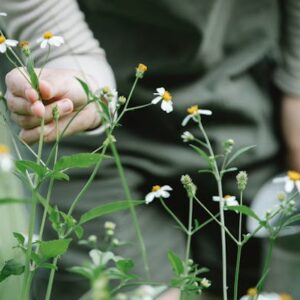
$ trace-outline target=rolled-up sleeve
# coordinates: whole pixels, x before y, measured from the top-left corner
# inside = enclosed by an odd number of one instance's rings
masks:
[[[277,85],[285,94],[289,95],[300,96],[300,0],[286,0],[282,2],[283,6],[282,19],[282,29],[280,59],[279,63],[274,75],[274,80]]]

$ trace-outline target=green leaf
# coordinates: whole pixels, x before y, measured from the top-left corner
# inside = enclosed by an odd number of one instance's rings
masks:
[[[130,259],[128,260],[120,260],[116,262],[116,266],[119,270],[125,274],[128,274],[130,270],[134,267],[134,262]]]
[[[63,255],[67,250],[72,239],[60,239],[62,240],[58,240],[44,241],[40,242],[40,253],[42,258],[45,259],[51,258]]]
[[[240,149],[233,154],[228,161],[226,165],[226,167],[228,166],[240,156],[244,153],[256,147],[256,145],[250,145],[252,146],[247,146]]]
[[[84,233],[84,230],[82,226],[79,225],[75,227],[74,230],[75,233],[78,239],[81,239]]]
[[[192,145],[190,145],[200,156],[206,160],[209,166],[211,165],[211,161],[208,155],[200,148],[196,146]]]
[[[43,263],[39,265],[39,269],[40,268],[50,269],[57,270],[57,266],[54,265],[50,263]]]
[[[98,102],[100,105],[103,113],[106,118],[107,121],[111,120],[110,119],[110,112],[107,104],[100,100]]]
[[[97,153],[82,153],[73,155],[67,156],[65,156],[59,159],[55,165],[54,169],[55,171],[56,172],[72,168],[87,168],[92,166],[99,162],[102,159],[108,157]]]
[[[27,67],[27,71],[29,75],[32,86],[36,91],[39,91],[39,80],[34,68],[34,63],[32,59],[30,59],[32,58],[28,59],[26,67]]]
[[[32,170],[31,171],[38,175],[38,177],[42,179],[47,173],[48,172],[48,168],[44,166],[38,164],[32,161],[26,160],[17,160],[15,163],[16,167],[21,173],[26,174],[26,171]]]
[[[283,227],[287,226],[293,223],[298,222],[300,221],[300,214],[295,214],[297,215],[294,215],[290,217],[283,223]]]
[[[238,169],[239,168],[234,167],[226,169],[221,172],[222,174],[222,175],[226,173],[233,172],[237,171]]]
[[[249,217],[251,217],[259,221],[260,221],[259,217],[257,215],[252,209],[248,207],[243,205],[238,205],[240,206],[226,206],[226,209],[229,210],[241,213],[248,216]]]
[[[0,205],[15,204],[25,204],[32,203],[32,200],[31,199],[27,199],[15,198],[8,197],[4,198],[0,198]]]
[[[127,200],[122,200],[120,201],[116,201],[106,204],[97,207],[90,210],[82,215],[79,222],[79,226],[93,219],[106,215],[116,212],[128,209],[130,205]],[[135,206],[145,203],[143,200],[132,200],[131,203]]]
[[[13,234],[15,238],[18,242],[19,244],[24,245],[25,241],[25,237],[20,233],[16,232],[13,232]]]
[[[72,267],[68,269],[69,271],[80,275],[91,280],[94,277],[93,270],[89,269],[91,268],[86,267],[74,266],[76,267]]]
[[[168,254],[168,259],[173,269],[177,276],[182,275],[184,271],[184,266],[181,259],[171,251],[169,251]]]
[[[75,77],[78,82],[79,82],[83,89],[86,95],[88,100],[90,99],[90,95],[91,95],[90,89],[87,83],[80,79],[81,78]]]
[[[198,173],[209,173],[214,174],[212,170],[206,169],[202,169],[204,170],[198,170]]]
[[[4,281],[7,278],[12,275],[20,275],[24,272],[25,266],[22,264],[13,259],[9,259],[11,260],[6,261],[1,271],[0,272],[0,282]]]
[[[57,171],[55,170],[50,172],[47,174],[47,178],[48,177],[52,178],[56,180],[62,180],[69,181],[70,179],[70,177],[66,174],[60,171]]]

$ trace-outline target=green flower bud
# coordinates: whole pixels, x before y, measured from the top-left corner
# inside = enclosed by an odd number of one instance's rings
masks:
[[[182,175],[181,178],[181,182],[186,190],[189,198],[191,198],[195,196],[197,188],[195,184],[192,181],[191,177],[188,175]]]
[[[225,141],[223,146],[225,154],[228,154],[232,152],[234,143],[235,143],[233,139],[227,139],[229,140]]]
[[[246,188],[248,180],[248,176],[246,171],[240,171],[236,177],[238,189],[241,191],[244,191]]]

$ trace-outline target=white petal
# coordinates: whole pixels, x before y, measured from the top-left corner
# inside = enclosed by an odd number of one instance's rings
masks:
[[[218,202],[220,201],[220,197],[218,196],[214,196],[213,195],[212,200]]]
[[[55,36],[49,40],[49,43],[54,46],[58,47],[64,43],[64,41],[62,37],[58,36]]]
[[[5,53],[7,49],[7,46],[3,43],[4,44],[0,44],[0,53]]]
[[[16,40],[7,39],[5,42],[8,46],[13,47],[17,46],[18,45],[18,41]]]
[[[155,98],[151,101],[152,104],[156,104],[162,99],[161,96],[159,96]]]
[[[189,121],[192,117],[192,115],[187,115],[183,120],[181,124],[182,126],[186,126]]]
[[[293,181],[291,180],[286,180],[285,187],[284,187],[286,192],[288,193],[292,192],[293,188],[294,190],[294,186],[295,186]]]
[[[166,112],[169,113],[173,111],[173,105],[172,101],[165,101],[163,100],[161,104],[161,109]]]
[[[295,184],[298,191],[300,194],[300,181],[296,181]]]
[[[9,156],[11,155],[3,155],[3,156],[0,160],[0,171],[7,172],[11,171],[13,168],[13,162],[11,157]]]
[[[158,95],[162,96],[165,92],[165,88],[161,87],[162,88],[157,88],[156,90]]]
[[[229,199],[225,201],[225,204],[228,206],[238,206],[239,204],[237,200],[233,199]]]
[[[168,185],[165,185],[161,187],[161,190],[166,191],[171,191],[174,189],[172,187]]]
[[[36,40],[36,41],[39,45],[43,40],[44,42],[44,38],[41,37]]]
[[[154,199],[156,195],[156,192],[151,192],[147,194],[145,198],[145,203],[147,204],[151,203]]]
[[[209,110],[205,110],[202,109],[198,110],[198,113],[204,115],[212,115],[212,111]]]
[[[43,40],[41,43],[40,47],[43,48],[45,48],[48,44],[48,40]]]
[[[100,265],[101,252],[99,250],[95,249],[94,249],[90,251],[89,254],[89,255],[92,260],[95,266],[96,264],[96,266]]]
[[[3,12],[0,12],[0,16],[7,16],[7,13]]]
[[[160,197],[165,198],[169,198],[170,197],[170,193],[166,191],[161,190],[160,193]]]

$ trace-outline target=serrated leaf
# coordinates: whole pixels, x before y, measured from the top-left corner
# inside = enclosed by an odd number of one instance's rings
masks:
[[[108,157],[97,153],[79,153],[81,154],[76,154],[68,156],[65,156],[59,159],[55,165],[54,170],[56,172],[72,168],[87,168],[92,166],[96,164],[100,160]]]
[[[256,213],[249,207],[242,205],[238,205],[240,206],[226,206],[226,209],[229,210],[241,213],[248,216],[249,217],[256,219],[257,221],[261,221],[260,220]]]
[[[32,203],[32,200],[30,199],[14,198],[8,197],[4,197],[6,198],[0,198],[0,205],[15,204],[25,204]]]
[[[127,200],[123,200],[121,201],[115,201],[107,204],[101,205],[97,207],[90,210],[82,215],[79,222],[79,226],[93,219],[106,215],[116,212],[124,210],[129,209],[130,205]],[[131,203],[135,206],[145,203],[144,201],[138,200],[132,200]]]
[[[13,259],[9,259],[11,260],[6,261],[1,271],[0,272],[0,282],[4,281],[7,278],[12,275],[20,275],[24,272],[25,266],[22,264]]]
[[[252,146],[247,146],[242,148],[237,151],[231,156],[227,162],[226,167],[228,166],[240,156],[244,153],[256,147],[256,145],[250,145]]]
[[[169,251],[168,254],[168,259],[173,269],[177,276],[181,275],[184,271],[184,266],[181,259],[171,251]]]
[[[47,173],[48,172],[48,168],[44,166],[38,164],[32,161],[26,160],[16,160],[15,163],[16,168],[21,172],[21,173],[26,174],[26,171],[31,171],[38,175],[39,178],[43,178]]]
[[[60,239],[62,240],[58,240],[44,241],[40,242],[40,248],[39,246],[40,252],[40,254],[43,259],[47,259],[52,258],[63,255],[67,250],[71,241],[71,239]]]
[[[25,241],[25,236],[24,238],[23,234],[17,232],[13,232],[13,235],[20,245],[24,245]]]
[[[211,161],[208,155],[200,148],[196,146],[192,145],[190,145],[203,159],[207,162],[209,166],[211,165]]]

